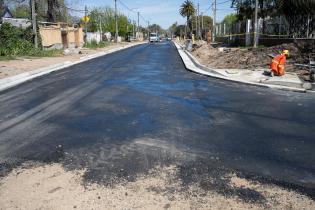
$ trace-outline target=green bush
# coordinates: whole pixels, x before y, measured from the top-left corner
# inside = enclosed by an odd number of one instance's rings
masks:
[[[32,55],[37,54],[41,52],[41,49],[35,49],[33,45],[33,36],[31,28],[25,29],[21,29],[17,27],[15,27],[8,23],[5,23],[1,25],[0,30],[0,56],[13,56],[28,55]],[[41,47],[41,42],[40,45]]]
[[[101,41],[103,42],[98,43],[94,40],[90,41],[92,42],[85,43],[83,47],[88,48],[94,49],[99,48],[103,48],[109,45],[109,43],[107,42]]]

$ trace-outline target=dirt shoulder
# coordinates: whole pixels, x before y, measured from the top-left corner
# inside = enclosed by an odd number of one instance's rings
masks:
[[[238,177],[234,174],[230,174],[228,178],[228,182],[232,189],[240,192],[239,197],[235,196],[223,195],[216,192],[215,188],[205,190],[196,185],[192,185],[188,187],[183,187],[182,181],[177,177],[178,169],[175,165],[163,168],[159,167],[152,170],[147,174],[140,176],[133,182],[129,182],[110,187],[96,184],[83,185],[83,180],[84,170],[66,171],[60,164],[53,164],[51,165],[44,165],[27,169],[23,168],[17,169],[13,171],[6,177],[0,180],[0,209],[105,209],[103,208],[112,209],[314,209],[315,204],[313,200],[305,196],[292,191],[288,191],[276,186],[257,183]],[[241,192],[249,194],[255,192],[259,195],[257,200],[243,201]],[[209,180],[211,183],[211,176]]]
[[[298,46],[295,44],[285,44],[272,47],[258,48],[257,49],[251,48],[227,48],[231,51],[220,52],[218,48],[213,47],[204,42],[199,42],[195,47],[191,53],[204,65],[211,68],[222,69],[247,69],[251,70],[260,69],[268,69],[272,58],[268,55],[276,54],[280,54],[278,53],[287,48],[290,52],[290,57],[287,62],[286,69],[287,72],[295,72],[301,77],[307,76],[308,72],[305,68],[300,68],[294,65],[294,63],[307,63],[308,61],[307,53],[302,53]]]
[[[40,58],[36,57],[19,57],[14,60],[2,61],[0,61],[0,79],[17,75],[26,72],[31,71],[52,65],[65,62],[67,61],[71,61],[71,62],[80,60],[80,58],[88,55],[92,55],[102,51],[105,51],[124,46],[131,44],[129,43],[120,43],[116,44],[111,44],[108,46],[104,48],[96,49],[88,49],[84,48],[78,51],[81,51],[81,53],[73,53],[68,55],[64,55],[55,57],[44,57]]]

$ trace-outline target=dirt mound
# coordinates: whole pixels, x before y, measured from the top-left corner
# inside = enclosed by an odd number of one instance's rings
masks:
[[[247,69],[268,68],[272,58],[268,55],[279,54],[282,50],[287,49],[290,51],[290,57],[287,62],[286,71],[291,72],[296,72],[300,74],[305,74],[305,69],[294,66],[294,63],[307,63],[308,59],[307,52],[301,52],[301,47],[294,43],[289,44],[284,44],[276,46],[265,48],[229,48],[232,50],[228,52],[219,52],[218,48],[215,48],[207,44],[196,45],[192,53],[196,57],[204,64],[208,66],[213,68],[226,69]]]

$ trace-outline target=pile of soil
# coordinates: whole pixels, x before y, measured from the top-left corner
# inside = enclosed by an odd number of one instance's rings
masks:
[[[197,43],[193,49],[192,54],[202,63],[207,66],[212,68],[225,69],[246,69],[269,68],[270,63],[272,59],[269,55],[275,54],[279,54],[282,50],[286,49],[290,51],[290,57],[287,61],[286,70],[288,72],[295,72],[301,75],[307,74],[308,72],[306,68],[300,67],[295,66],[294,63],[301,63],[308,64],[308,56],[309,52],[305,50],[305,46],[300,46],[296,43],[284,44],[276,46],[264,48],[228,48],[232,50],[228,52],[219,52],[218,48],[215,48],[205,43]]]

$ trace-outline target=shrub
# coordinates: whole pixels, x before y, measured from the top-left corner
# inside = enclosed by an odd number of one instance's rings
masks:
[[[97,48],[103,48],[109,45],[109,44],[108,42],[104,42],[104,41],[98,43],[94,40],[90,41],[92,42],[85,43],[83,47],[88,48],[96,49]]]
[[[10,56],[25,55],[29,55],[41,50],[39,50],[34,48],[33,43],[33,37],[31,28],[26,29],[22,29],[15,27],[8,23],[5,23],[1,25],[0,30],[0,56]]]

